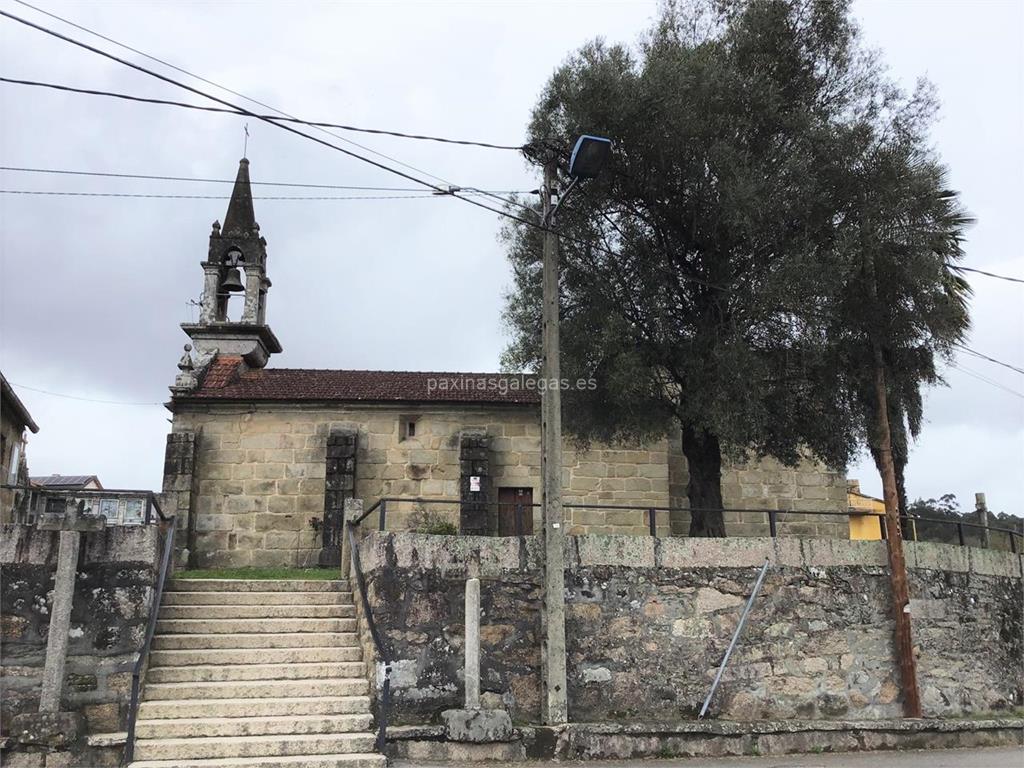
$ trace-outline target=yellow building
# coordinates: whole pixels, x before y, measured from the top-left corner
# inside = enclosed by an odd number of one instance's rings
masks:
[[[847,480],[848,489],[847,496],[849,509],[851,513],[849,519],[850,540],[880,540],[882,536],[882,529],[883,521],[873,516],[884,516],[885,510],[884,501],[861,493],[858,480]]]

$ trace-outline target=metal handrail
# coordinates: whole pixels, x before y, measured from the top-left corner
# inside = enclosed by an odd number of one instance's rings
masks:
[[[378,752],[383,753],[386,742],[386,735],[390,705],[390,681],[392,657],[378,630],[368,598],[365,578],[362,571],[358,545],[355,535],[356,521],[348,522],[347,530],[352,568],[355,574],[356,584],[360,594],[363,611],[378,657],[384,665],[384,676],[378,713],[378,730],[375,745]],[[357,520],[364,519],[365,514]]]
[[[176,524],[175,516],[173,515],[166,519],[168,527],[164,540],[164,545],[157,582],[143,646],[133,669],[131,694],[128,714],[127,735],[124,756],[124,764],[132,762],[134,754],[136,722],[138,711],[142,671],[148,658],[152,641],[154,635],[167,574],[173,553]]]
[[[794,515],[832,517],[877,517],[881,521],[885,517],[884,513],[851,508],[845,511],[827,510],[775,510],[759,508],[702,508],[603,504],[563,503],[563,509],[585,509],[635,511],[648,513],[648,523],[651,536],[656,536],[657,512],[747,512],[762,513],[768,516],[769,534],[773,538],[777,537],[778,515]],[[518,518],[522,509],[541,507],[539,503],[523,504],[495,501],[468,501],[460,499],[446,499],[414,497],[382,497],[351,523],[357,526],[375,511],[380,510],[378,526],[381,531],[385,530],[387,505],[393,503],[461,505],[468,504],[479,506],[511,505],[517,507],[517,531],[522,527]],[[1011,552],[1016,553],[1020,551],[1017,541],[1018,537],[1024,540],[1024,533],[1010,528],[987,526],[976,523],[908,515],[901,515],[901,519],[913,522],[928,522],[957,527],[960,546],[966,546],[963,528],[975,528],[1008,535]],[[883,524],[881,536],[885,536]],[[913,539],[917,540],[915,528]]]

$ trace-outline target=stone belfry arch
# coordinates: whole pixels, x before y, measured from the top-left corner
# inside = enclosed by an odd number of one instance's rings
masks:
[[[183,323],[182,328],[192,340],[199,368],[203,367],[218,354],[240,356],[250,368],[263,368],[272,354],[281,351],[281,346],[266,321],[267,295],[271,284],[266,271],[267,253],[265,240],[255,219],[248,160],[243,158],[240,163],[223,226],[215,221],[210,235],[207,259],[201,263],[204,273],[204,283],[198,323]],[[242,293],[243,309],[239,320],[230,320],[228,313],[229,303],[235,293]]]

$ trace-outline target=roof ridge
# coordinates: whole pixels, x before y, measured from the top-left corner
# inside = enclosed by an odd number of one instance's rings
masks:
[[[452,371],[430,370],[384,369],[334,368],[265,368],[261,371],[270,372],[316,372],[339,373],[385,373],[389,374],[396,373],[450,375],[473,375],[496,376],[539,376],[539,373],[531,372],[476,371]]]

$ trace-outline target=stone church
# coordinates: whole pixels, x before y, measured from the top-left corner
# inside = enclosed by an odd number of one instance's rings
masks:
[[[539,527],[540,477],[540,395],[531,376],[506,374],[272,368],[267,362],[283,348],[268,324],[268,246],[255,219],[247,159],[241,161],[223,225],[214,222],[203,267],[204,283],[198,322],[181,325],[190,339],[171,390],[172,431],[166,443],[164,505],[179,516],[179,540],[193,566],[304,566],[335,561],[344,498],[362,498],[368,507],[382,497],[400,497],[408,501],[389,502],[385,525],[390,530],[425,526],[483,535],[529,534]],[[656,508],[657,535],[685,535],[689,524],[686,502],[687,469],[677,435],[637,446],[597,446],[578,452],[567,439],[563,456],[564,502],[569,533],[649,534],[649,508]],[[725,505],[746,510],[846,510],[845,476],[810,462],[793,469],[770,462],[752,462],[723,470]],[[845,519],[793,516],[784,518],[789,533],[845,536]],[[762,511],[727,512],[729,535],[765,535],[766,516]],[[229,320],[228,303],[241,300],[241,319]],[[452,503],[425,504],[414,499],[447,500]]]

